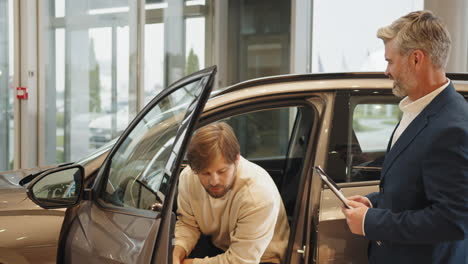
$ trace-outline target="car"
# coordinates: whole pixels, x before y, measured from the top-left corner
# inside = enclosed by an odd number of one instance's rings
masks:
[[[57,263],[171,263],[173,234],[176,217],[177,184],[180,171],[184,166],[184,152],[195,128],[217,121],[225,121],[233,127],[239,139],[242,156],[266,169],[274,180],[283,199],[291,228],[285,263],[365,263],[367,259],[367,242],[365,238],[351,234],[342,215],[340,201],[323,183],[313,167],[320,165],[339,186],[346,196],[369,193],[378,190],[380,171],[390,135],[401,116],[397,105],[399,100],[391,94],[393,82],[381,73],[342,73],[287,75],[263,78],[245,82],[211,93],[217,68],[210,67],[182,79],[161,92],[140,112],[118,139],[94,173],[87,173],[81,164],[71,164],[51,169],[30,177],[31,182],[27,186],[27,196],[42,208],[53,210],[68,208],[61,227],[57,250]],[[448,74],[458,91],[468,98],[468,74]]]
[[[112,139],[120,135],[129,123],[129,109],[128,102],[118,102],[116,107],[117,109],[114,115],[111,110],[107,109],[103,111],[105,113],[92,117],[89,123],[89,127],[90,137],[89,139],[91,148],[94,149],[98,148],[102,146]],[[115,122],[114,125],[115,127],[113,129],[113,122]]]
[[[70,165],[70,163],[56,165],[44,166],[36,168],[0,172],[0,263],[4,264],[55,263],[59,234],[65,213],[65,209],[46,210],[42,209],[27,197],[26,190],[23,186],[28,184],[33,178],[46,171]],[[100,167],[113,144],[115,144],[116,140],[112,140],[86,157],[75,163],[83,166],[86,178],[92,178],[91,175],[95,174]],[[60,188],[50,188],[57,194]]]

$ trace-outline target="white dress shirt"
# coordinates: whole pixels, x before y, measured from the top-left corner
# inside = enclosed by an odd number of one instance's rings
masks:
[[[449,80],[443,85],[437,89],[426,95],[420,98],[413,102],[409,97],[406,97],[400,101],[399,106],[400,109],[403,113],[403,115],[399,125],[396,130],[393,136],[391,146],[393,146],[401,135],[416,117],[423,111],[425,107],[431,103],[434,98],[438,95],[449,85],[450,81]]]

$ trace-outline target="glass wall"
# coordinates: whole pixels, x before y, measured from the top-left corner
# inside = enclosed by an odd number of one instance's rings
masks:
[[[104,0],[93,1],[50,0],[43,2],[42,15],[44,22],[41,32],[43,37],[43,49],[45,68],[45,129],[46,141],[45,160],[46,164],[73,161],[84,156],[120,134],[137,112],[136,81],[136,61],[131,59],[137,55],[137,39],[129,37],[136,32],[137,11],[136,6],[127,1]]]
[[[227,65],[228,69],[227,84],[232,84],[251,79],[274,75],[286,74],[290,72],[290,49],[291,1],[275,0],[230,0],[228,6],[228,18]],[[239,137],[241,146],[252,145],[251,139],[252,135],[245,135],[245,124],[257,119],[259,126],[266,128],[270,131],[277,131],[280,136],[289,135],[291,126],[284,126],[285,123],[289,124],[288,120],[290,116],[294,116],[291,108],[283,108],[276,111],[266,111],[249,114],[238,117],[236,122],[232,124],[234,130]],[[264,141],[265,145],[275,146],[271,153],[280,153],[287,148],[288,141],[280,140],[276,137],[257,137],[257,141]]]
[[[275,0],[258,0],[254,1],[244,0],[234,1],[230,0],[228,7],[228,48],[228,84],[233,84],[242,81],[260,77],[290,73],[290,47],[291,7],[291,1]]]
[[[38,1],[38,19],[25,17],[21,18],[23,28],[35,27],[38,20],[38,51],[39,110],[39,152],[34,154],[41,165],[77,160],[120,134],[140,109],[163,89],[183,76],[216,63],[220,66],[215,88],[220,88],[253,78],[290,73],[292,68],[297,72],[384,71],[386,64],[383,57],[384,45],[375,35],[378,28],[411,11],[421,9],[431,1],[435,6],[438,1],[420,0],[397,0],[393,1],[375,0],[350,1],[330,0],[297,0],[293,1],[273,0],[102,0],[85,1],[61,0]],[[12,168],[13,152],[13,104],[14,100],[13,71],[13,4],[16,0],[0,0],[0,170]],[[277,125],[288,112],[276,115]],[[31,65],[22,64],[24,73]],[[452,12],[453,3],[447,7],[448,13]]]
[[[205,67],[206,58],[209,54],[205,46],[210,36],[206,34],[206,19],[210,5],[203,0],[176,0],[172,1],[154,0],[147,0],[140,6],[139,1],[123,0],[78,1],[68,0],[49,0],[43,2],[41,17],[44,22],[40,32],[43,43],[41,51],[44,55],[45,71],[44,87],[46,96],[45,109],[45,147],[44,154],[46,164],[73,161],[83,157],[112,139],[120,135],[139,110],[164,88],[186,75]]]
[[[14,24],[13,19],[13,0],[0,0],[0,171],[5,170],[9,170],[13,168],[14,127],[13,125],[14,93],[13,79],[14,69],[14,43],[13,28]]]
[[[207,20],[211,6],[209,1],[201,0],[173,0],[169,1],[159,0],[146,0],[145,9],[145,33],[144,37],[145,41],[144,59],[144,102],[147,103],[158,93],[164,88],[184,76],[209,66],[205,64],[206,56],[211,56],[211,51],[206,48],[205,44],[210,42],[211,36],[206,34]]]
[[[349,1],[333,0],[313,0],[313,14],[312,18],[313,22],[312,45],[312,72],[336,72],[359,71],[385,71],[386,65],[384,58],[384,46],[382,41],[375,36],[378,28],[389,24],[399,17],[413,11],[423,9],[424,4],[424,0],[397,0],[393,1],[375,0]]]

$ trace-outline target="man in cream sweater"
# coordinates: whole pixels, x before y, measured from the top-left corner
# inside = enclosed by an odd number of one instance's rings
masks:
[[[263,169],[240,156],[240,150],[238,141],[231,127],[225,123],[214,123],[201,128],[194,135],[188,148],[187,157],[189,166],[182,171],[179,182],[178,205],[178,218],[175,229],[175,245],[173,253],[174,263],[207,263],[231,264],[254,263],[280,263],[284,256],[287,246],[289,234],[289,227],[283,203],[277,188],[270,175]],[[211,238],[204,241],[211,245],[201,245],[202,241],[201,236]]]

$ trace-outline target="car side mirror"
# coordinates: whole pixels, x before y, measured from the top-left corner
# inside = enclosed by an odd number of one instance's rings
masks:
[[[84,169],[81,165],[68,165],[70,166],[61,167],[47,171],[35,178],[27,188],[27,195],[33,202],[45,209],[62,208],[66,208],[71,207],[79,203],[83,193]]]

